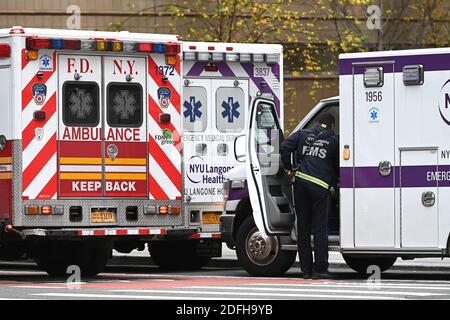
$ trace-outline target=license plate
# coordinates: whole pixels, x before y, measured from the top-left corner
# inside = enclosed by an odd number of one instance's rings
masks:
[[[91,219],[92,223],[116,223],[116,213],[112,211],[95,211],[91,213]]]
[[[219,224],[220,213],[210,212],[204,212],[203,215],[203,219],[202,217],[203,224]]]

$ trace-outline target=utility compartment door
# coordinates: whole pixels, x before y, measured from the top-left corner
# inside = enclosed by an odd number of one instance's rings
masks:
[[[100,56],[58,55],[59,102],[60,109],[59,116],[59,197],[99,197],[103,196],[102,139],[102,98],[101,94],[102,62]]]
[[[146,97],[146,58],[126,57],[104,57],[104,72],[103,76],[105,92],[104,101],[105,127],[105,142],[103,151],[105,168],[105,197],[148,197],[147,186],[147,123],[145,106],[147,106]]]
[[[212,159],[212,147],[210,141],[210,132],[212,128],[210,110],[212,110],[211,85],[211,80],[205,79],[185,79],[184,83],[183,92],[182,116],[183,120],[183,150],[185,183],[185,192],[186,200],[192,203],[210,203],[213,198],[212,192],[215,191],[208,187],[208,180],[210,176],[209,170]]]
[[[438,248],[438,206],[438,182],[439,178],[438,159],[438,148],[433,148],[427,149],[405,149],[401,150],[400,163],[401,203],[401,245],[405,248]]]
[[[291,181],[285,174],[281,163],[280,150],[280,146],[283,139],[283,134],[280,127],[275,108],[274,102],[269,100],[258,98],[253,103],[249,115],[246,152],[247,156],[246,163],[247,179],[250,197],[255,223],[261,233],[267,235],[287,235],[291,233],[295,218],[295,214],[290,200],[292,199],[291,188]]]
[[[394,247],[395,240],[395,147],[394,86],[394,69],[393,64],[388,62],[376,64],[358,64],[353,66],[354,88],[353,86],[354,138],[354,223],[355,247],[371,247],[375,248]]]

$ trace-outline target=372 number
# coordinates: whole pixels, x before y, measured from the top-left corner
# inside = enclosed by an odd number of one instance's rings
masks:
[[[165,65],[163,66],[155,66],[155,73],[156,75],[169,76],[173,76],[174,74],[174,66],[171,66]]]
[[[382,92],[380,91],[369,91],[371,92],[366,92],[366,102],[381,102],[383,98],[382,96]]]

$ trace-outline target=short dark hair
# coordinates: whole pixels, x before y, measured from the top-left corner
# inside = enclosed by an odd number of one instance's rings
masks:
[[[335,120],[334,116],[330,113],[328,112],[322,113],[319,117],[318,121],[320,125],[324,125],[328,128],[332,128],[330,127],[335,124]]]

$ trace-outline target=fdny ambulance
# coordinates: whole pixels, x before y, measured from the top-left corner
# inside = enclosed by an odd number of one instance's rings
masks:
[[[334,207],[330,210],[329,233],[330,250],[340,251],[349,266],[360,273],[366,273],[368,266],[375,265],[382,271],[389,269],[398,258],[411,259],[422,257],[450,257],[450,219],[448,206],[450,177],[450,48],[346,54],[340,56],[340,97],[323,100],[303,119],[294,131],[315,126],[321,112],[331,112],[339,121],[335,129],[340,141],[340,195],[334,198]],[[248,272],[257,275],[274,275],[283,273],[293,265],[297,248],[294,207],[303,205],[292,201],[291,181],[284,175],[279,159],[279,145],[282,138],[282,130],[272,101],[260,98],[254,101],[249,111],[248,134],[236,139],[235,154],[245,165],[230,171],[225,186],[226,201],[224,214],[221,218],[223,240],[231,247],[236,249],[239,260]]]
[[[224,174],[236,164],[232,150],[234,137],[244,130],[250,99],[263,95],[275,99],[281,118],[282,92],[282,46],[193,43],[183,43],[179,37],[170,35],[38,29],[14,27],[0,30],[0,76],[2,104],[0,122],[0,258],[14,259],[26,256],[33,256],[40,267],[52,275],[63,275],[69,265],[79,265],[84,275],[95,275],[104,268],[112,248],[125,254],[137,248],[142,250],[146,244],[155,263],[163,268],[197,268],[206,264],[210,258],[221,254],[219,223],[223,202],[221,188]]]

